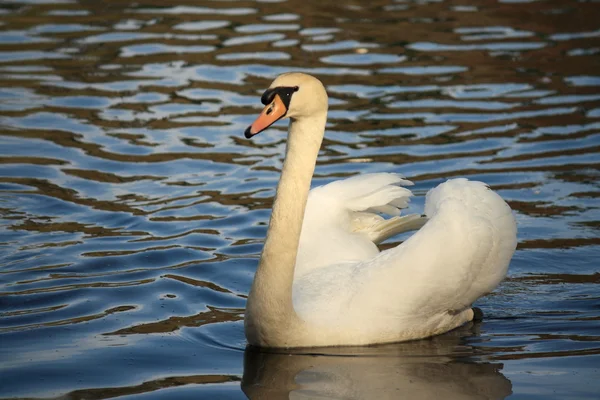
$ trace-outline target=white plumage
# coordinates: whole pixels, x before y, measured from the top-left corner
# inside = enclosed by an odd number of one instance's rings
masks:
[[[445,332],[473,319],[472,303],[495,288],[504,277],[516,246],[516,223],[509,206],[483,183],[461,179],[450,180],[429,191],[426,198],[425,215],[400,215],[401,209],[406,207],[412,194],[406,187],[413,184],[398,174],[382,173],[361,175],[338,181],[308,191],[324,129],[326,114],[326,93],[317,79],[303,74],[286,74],[276,80],[271,87],[298,87],[297,93],[293,94],[287,115],[292,118],[285,161],[265,246],[249,298],[245,322],[246,336],[251,344],[272,347],[291,347],[371,344],[421,338]],[[413,229],[420,229],[397,247],[380,252],[377,245],[391,236]],[[385,220],[380,213],[393,216]]]
[[[304,217],[295,272],[296,279],[309,271],[320,267],[346,261],[362,261],[380,253],[376,245],[388,238],[403,231],[410,230],[414,224],[410,224],[405,230],[405,223],[414,221],[415,216],[400,217],[400,208],[406,208],[413,192],[399,185],[413,185],[410,181],[404,179],[398,174],[381,173],[375,174],[360,175],[312,189],[309,194]],[[395,216],[392,220],[386,220],[376,213],[380,212]],[[417,215],[420,224],[425,222]]]
[[[300,318],[318,325],[335,325],[350,338],[359,327],[363,336],[388,334],[389,340],[409,339],[440,333],[440,327],[457,326],[465,322],[460,315],[477,299],[493,290],[506,275],[508,264],[516,245],[516,225],[510,209],[502,199],[482,183],[463,179],[449,180],[428,192],[425,208],[428,221],[421,229],[399,246],[379,253],[372,234],[383,222],[378,215],[357,212],[393,203],[405,207],[411,194],[409,190],[391,184],[412,184],[394,174],[370,174],[335,182],[311,191],[307,204],[296,265],[293,298],[294,307]],[[355,230],[354,220],[358,214],[362,229]],[[403,227],[401,218],[397,223]]]

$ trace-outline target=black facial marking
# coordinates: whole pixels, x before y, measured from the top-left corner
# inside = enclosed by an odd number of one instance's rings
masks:
[[[265,91],[261,97],[261,103],[264,105],[270,104],[273,100],[274,97],[276,93],[277,88],[272,88],[274,89],[268,89]]]
[[[269,104],[273,101],[275,94],[279,95],[287,109],[289,108],[289,104],[293,93],[299,90],[298,86],[293,87],[277,87],[266,90],[261,97],[261,102],[265,105]]]

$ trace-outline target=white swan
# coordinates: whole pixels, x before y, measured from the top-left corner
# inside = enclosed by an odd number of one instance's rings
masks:
[[[506,275],[509,262],[516,248],[516,224],[509,206],[483,183],[459,179],[449,180],[428,192],[425,206],[426,224],[398,247],[379,252],[376,244],[397,233],[417,228],[425,222],[420,216],[412,215],[385,220],[374,212],[399,215],[399,208],[405,207],[411,194],[404,186],[413,184],[398,175],[383,173],[362,175],[339,181],[308,191],[324,133],[328,106],[327,94],[321,82],[312,76],[298,73],[280,75],[260,99],[266,108],[245,133],[249,139],[279,119],[290,118],[286,154],[264,246],[248,299],[245,317],[245,332],[249,344],[264,347],[297,347],[363,345],[423,338],[451,330],[474,318],[471,303],[495,288]]]

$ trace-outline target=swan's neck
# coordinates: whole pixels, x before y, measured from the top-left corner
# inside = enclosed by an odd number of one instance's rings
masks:
[[[285,159],[274,203],[266,239],[261,257],[248,300],[246,315],[246,327],[247,333],[260,336],[257,341],[262,342],[269,336],[291,325],[292,320],[299,320],[292,305],[292,288],[295,264],[306,204],[312,178],[325,127],[326,112],[321,115],[295,120],[290,123]]]

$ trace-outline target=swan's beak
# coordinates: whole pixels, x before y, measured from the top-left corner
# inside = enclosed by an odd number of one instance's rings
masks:
[[[275,94],[271,103],[266,105],[259,116],[245,131],[245,137],[250,138],[264,130],[287,114],[287,107],[284,103],[279,94]]]

